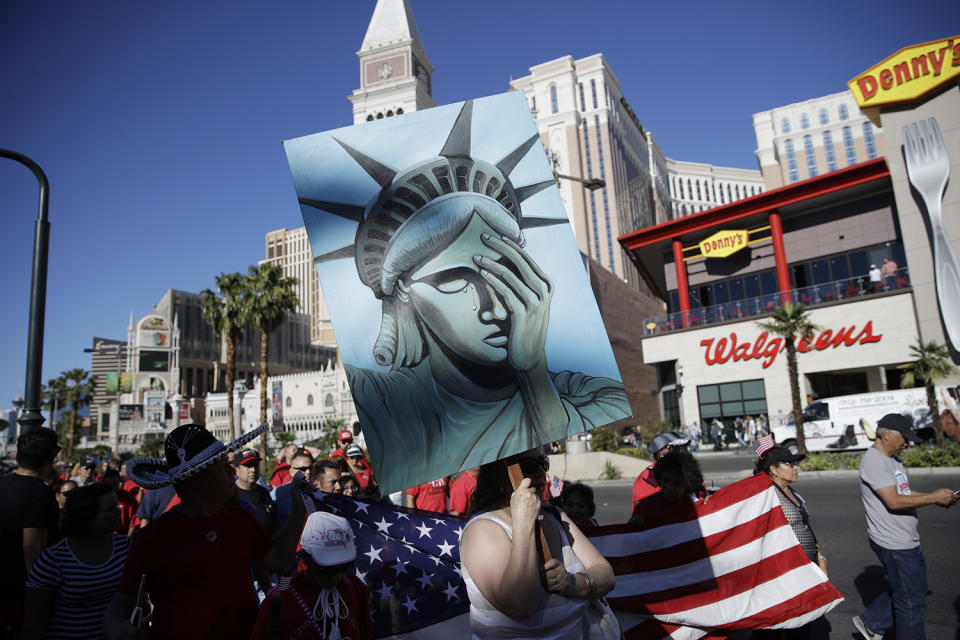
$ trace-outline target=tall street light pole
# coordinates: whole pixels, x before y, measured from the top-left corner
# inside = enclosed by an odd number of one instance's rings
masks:
[[[48,218],[49,185],[45,173],[31,158],[14,151],[0,148],[0,157],[11,159],[27,167],[33,172],[39,183],[39,211],[35,226],[28,331],[28,343],[26,365],[24,409],[18,420],[22,433],[41,427],[44,421],[41,411],[41,383],[46,294],[50,224]]]

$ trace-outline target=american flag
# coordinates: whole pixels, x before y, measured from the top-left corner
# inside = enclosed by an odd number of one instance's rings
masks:
[[[758,439],[754,442],[753,447],[757,456],[761,456],[766,451],[770,449],[775,445],[773,434],[767,434]]]
[[[358,554],[355,565],[355,573],[366,585],[370,593],[375,638],[405,634],[461,615],[465,626],[469,602],[460,569],[459,541],[466,520],[458,517],[378,503],[361,502],[344,496],[317,492],[313,498],[327,509],[346,518],[354,530]]]
[[[740,629],[795,628],[814,620],[841,604],[843,597],[817,565],[807,559],[784,515],[773,484],[764,473],[724,487],[705,502],[689,503],[688,508],[664,512],[662,518],[647,522],[641,530],[621,524],[597,528],[590,539],[612,565],[617,578],[616,588],[607,596],[611,607],[617,610],[626,638],[700,638],[725,635]]]
[[[643,530],[629,525],[608,525],[590,531],[591,541],[611,563],[618,578],[615,590],[606,596],[621,622],[626,638],[695,638],[722,637],[741,629],[796,628],[821,616],[841,603],[844,598],[816,565],[808,561],[783,513],[773,485],[764,473],[722,488],[705,502],[694,503],[679,513],[665,513],[663,519],[648,520]],[[465,521],[461,518],[381,504],[362,503],[343,496],[317,493],[326,507],[349,519],[357,537],[358,554],[356,572],[370,590],[375,637],[455,639],[469,636],[468,602],[459,564],[459,540]]]

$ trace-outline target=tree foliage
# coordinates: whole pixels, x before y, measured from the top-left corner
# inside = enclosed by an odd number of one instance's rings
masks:
[[[909,388],[921,386],[925,388],[928,407],[935,431],[937,446],[943,447],[945,443],[945,438],[940,417],[935,386],[937,382],[948,377],[957,371],[950,359],[950,353],[947,347],[934,341],[924,342],[918,337],[917,344],[910,346],[910,353],[913,361],[900,366],[904,373],[901,378],[901,388]]]
[[[787,356],[788,377],[790,383],[794,423],[797,427],[796,432],[796,447],[802,453],[806,453],[802,414],[803,410],[801,399],[798,375],[796,342],[797,338],[809,341],[819,328],[811,321],[808,310],[801,305],[786,302],[783,306],[776,308],[768,319],[755,322],[761,328],[783,339]]]
[[[299,280],[295,278],[284,277],[282,267],[271,264],[249,266],[249,273],[245,276],[244,309],[250,326],[258,328],[261,334],[260,405],[259,424],[267,423],[267,390],[269,337],[279,326],[288,312],[297,310],[299,302],[294,289]],[[265,440],[261,438],[261,457],[266,457]]]
[[[221,273],[216,279],[217,293],[209,289],[202,290],[201,313],[202,317],[211,327],[215,334],[221,335],[226,343],[227,350],[226,359],[226,389],[228,400],[230,432],[233,438],[239,437],[239,427],[236,423],[234,413],[233,387],[236,374],[236,345],[243,337],[244,330],[248,325],[248,316],[246,312],[244,299],[247,288],[246,278],[238,273]]]

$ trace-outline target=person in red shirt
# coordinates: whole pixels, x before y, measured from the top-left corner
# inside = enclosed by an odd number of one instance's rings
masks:
[[[347,459],[347,450],[352,443],[353,445],[353,435],[351,431],[347,430],[342,430],[338,435],[338,448],[330,455],[328,459],[332,459],[338,456]]]
[[[294,555],[306,513],[302,495],[306,482],[301,476],[294,479],[293,510],[286,526],[273,541],[248,511],[227,503],[235,497],[234,471],[225,458],[229,452],[243,447],[266,429],[264,424],[225,446],[205,428],[191,424],[176,428],[167,438],[165,446],[166,460],[136,457],[127,463],[128,475],[147,489],[173,484],[182,502],[135,535],[116,593],[104,617],[104,632],[108,639],[149,637],[189,640],[247,637],[256,617],[256,599],[251,574],[255,562],[264,570],[279,572]],[[137,601],[142,577],[146,578],[146,593],[153,605],[152,626],[149,630],[130,624],[132,609],[146,605]]]
[[[447,476],[405,490],[405,506],[444,514],[447,510],[447,500],[449,492],[449,486]]]
[[[120,513],[120,525],[115,532],[124,535],[132,535],[133,531],[140,527],[140,522],[136,515],[139,505],[135,497],[128,492],[120,488],[120,474],[118,470],[114,469],[107,469],[103,475],[103,483],[109,485],[117,496],[118,506]]]
[[[346,460],[351,472],[356,479],[359,485],[361,490],[366,489],[371,486],[376,487],[377,483],[369,463],[366,459],[360,446],[355,443],[348,445],[346,452]]]
[[[654,458],[654,463],[647,467],[634,481],[632,493],[632,506],[635,507],[638,502],[660,491],[660,487],[654,476],[654,469],[656,462],[669,452],[675,450],[685,450],[690,441],[671,432],[665,432],[656,435],[651,441],[649,449]]]
[[[352,571],[357,554],[353,531],[345,518],[324,512],[315,512],[308,517],[302,533],[300,556],[304,567],[290,580],[283,582],[272,590],[260,607],[250,640],[313,638],[319,639],[348,638],[356,640],[371,638],[373,634],[368,590],[363,582]]]
[[[449,514],[464,516],[469,512],[470,499],[476,487],[479,467],[475,467],[465,471],[451,484],[450,493],[450,501]]]

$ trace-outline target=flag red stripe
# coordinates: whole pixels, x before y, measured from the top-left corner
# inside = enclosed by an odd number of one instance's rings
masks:
[[[761,584],[774,579],[789,571],[810,562],[798,547],[794,547],[720,577],[673,589],[622,598],[608,598],[612,607],[649,615],[669,614],[710,604],[750,590]]]
[[[769,627],[798,616],[807,611],[813,611],[843,597],[833,584],[828,581],[811,588],[787,600],[758,613],[724,626],[730,629],[749,629]]]
[[[617,575],[665,569],[689,563],[731,550],[762,537],[768,532],[788,524],[781,510],[773,509],[751,520],[719,533],[681,543],[672,547],[646,552],[641,552],[630,556],[607,558]]]

